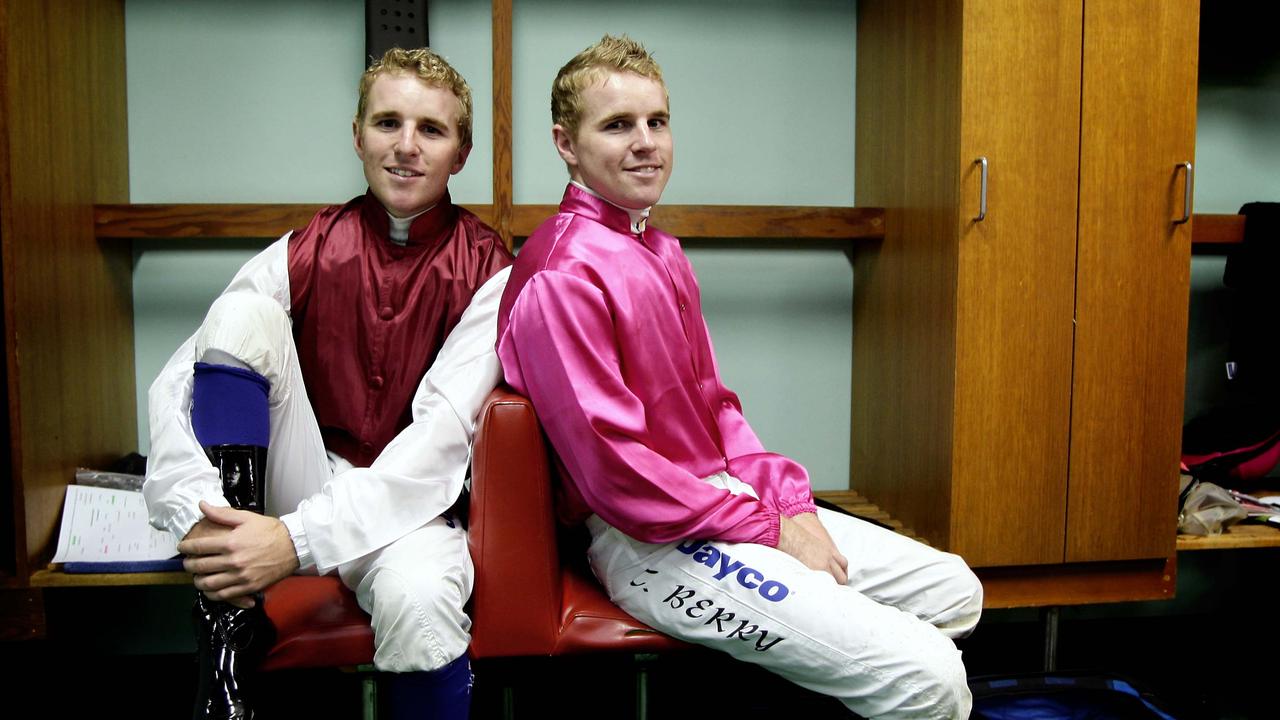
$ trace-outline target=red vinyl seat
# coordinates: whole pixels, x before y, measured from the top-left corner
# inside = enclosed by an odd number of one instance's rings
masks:
[[[551,457],[530,401],[503,386],[492,393],[481,410],[473,451],[472,482],[468,537],[476,572],[471,615],[473,620],[472,657],[546,656],[603,651],[648,653],[688,646],[644,625],[611,603],[585,563],[584,547],[568,544],[563,548],[554,513]]]
[[[530,401],[502,386],[485,401],[478,423],[473,453],[472,486],[469,513],[469,542],[476,573],[471,603],[473,657],[547,656],[602,651],[649,653],[687,646],[642,624],[612,604],[586,566],[583,547],[562,547],[553,510],[552,465],[547,446]],[[264,670],[352,666],[372,663],[374,648],[369,616],[357,605],[354,595],[337,577],[290,576],[266,590],[264,606],[275,627],[278,639],[261,666]]]
[[[286,578],[269,587],[264,594],[264,607],[276,630],[277,640],[260,667],[264,670],[354,666],[372,663],[374,652],[373,634],[369,616],[358,605],[354,594],[335,576],[320,577],[295,575]]]

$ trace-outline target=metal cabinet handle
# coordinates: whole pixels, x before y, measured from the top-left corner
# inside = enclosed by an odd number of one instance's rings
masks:
[[[988,179],[988,159],[985,157],[979,157],[973,163],[981,166],[980,198],[980,207],[978,215],[972,220],[975,222],[979,222],[984,220],[987,213]]]
[[[1191,162],[1183,162],[1175,165],[1175,174],[1180,168],[1185,170],[1184,179],[1184,198],[1183,213],[1181,218],[1173,221],[1174,225],[1186,223],[1190,219],[1192,211],[1193,166]]]

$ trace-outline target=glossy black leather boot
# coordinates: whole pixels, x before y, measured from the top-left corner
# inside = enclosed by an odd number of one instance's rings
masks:
[[[223,494],[232,507],[250,511],[260,514],[264,513],[264,497],[266,464],[268,451],[265,447],[250,445],[218,445],[206,448],[206,452],[221,478]]]
[[[251,684],[258,665],[275,641],[275,632],[263,609],[261,595],[256,596],[254,608],[242,608],[223,602],[210,600],[198,591],[193,613],[197,633],[199,672],[196,701],[192,716],[197,720],[249,720],[253,718]],[[220,445],[205,449],[221,476],[224,495],[232,507],[262,513],[264,505],[264,482],[267,448],[244,445]]]
[[[202,720],[250,720],[254,717],[251,690],[256,668],[274,642],[275,632],[261,608],[261,595],[256,598],[257,604],[252,608],[239,608],[227,603],[210,600],[198,593],[193,613],[198,633],[199,684],[193,717]]]

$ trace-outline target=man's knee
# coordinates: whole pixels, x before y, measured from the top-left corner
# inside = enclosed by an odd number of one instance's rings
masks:
[[[212,304],[196,337],[196,360],[204,360],[208,351],[215,351],[232,356],[254,371],[273,380],[276,376],[292,340],[290,319],[284,308],[272,297],[252,292],[238,291],[221,294]]]
[[[934,651],[912,658],[910,669],[895,684],[910,691],[899,696],[901,702],[883,715],[887,717],[916,718],[968,718],[973,698],[968,687],[967,674],[959,653],[948,639],[938,637],[940,641]]]
[[[370,597],[372,622],[375,633],[375,664],[379,669],[398,672],[438,669],[463,654],[469,642],[469,621],[462,609],[465,599],[461,579],[448,575],[409,577],[391,569],[381,568],[372,579]]]
[[[952,599],[948,606],[934,618],[932,623],[949,638],[965,637],[973,631],[981,616],[983,601],[983,588],[979,579],[960,557],[951,554],[951,571],[946,585],[948,597]]]
[[[968,685],[967,674],[958,651],[954,651],[947,660],[940,662],[931,675],[936,699],[934,711],[934,716],[941,718],[967,718],[971,713],[972,697]]]

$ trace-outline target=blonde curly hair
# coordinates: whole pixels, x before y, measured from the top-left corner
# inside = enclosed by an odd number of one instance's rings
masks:
[[[355,117],[356,124],[362,127],[367,108],[369,92],[376,79],[384,75],[404,73],[416,76],[426,84],[449,90],[458,98],[462,110],[457,122],[461,148],[470,145],[472,141],[472,98],[468,83],[444,58],[428,48],[407,50],[396,47],[389,50],[378,60],[371,64],[363,73],[359,85],[359,95]]]

